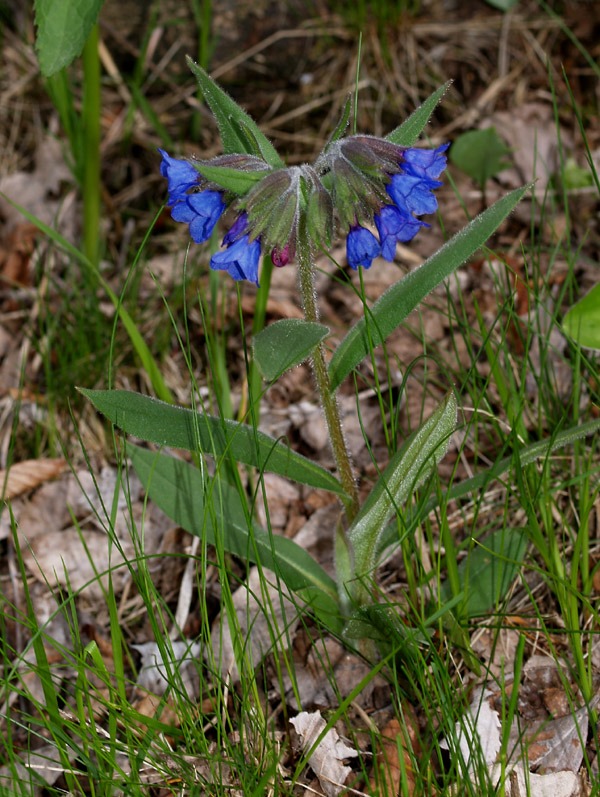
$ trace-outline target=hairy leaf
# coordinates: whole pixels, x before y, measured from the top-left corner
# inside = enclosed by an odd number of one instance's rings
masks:
[[[80,54],[91,31],[98,18],[104,0],[86,0],[86,2],[73,2],[73,0],[35,0],[35,23],[37,27],[36,46],[42,74],[46,77],[51,76],[70,63]]]
[[[341,496],[345,495],[343,488],[331,473],[312,461],[296,453],[285,444],[244,424],[222,419],[170,404],[133,392],[122,390],[102,391],[79,388],[80,392],[88,398],[100,412],[119,428],[135,437],[161,445],[193,451],[201,451],[217,457],[229,453],[236,461],[282,475],[308,485],[331,491]]]
[[[309,322],[299,319],[284,319],[271,324],[255,336],[253,346],[255,360],[264,378],[271,381],[277,378],[286,371],[306,360],[317,344],[321,342],[330,332],[329,328],[319,323]]]

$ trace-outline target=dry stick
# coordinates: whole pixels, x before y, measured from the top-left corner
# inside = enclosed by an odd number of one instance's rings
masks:
[[[332,391],[325,358],[325,346],[321,342],[315,349],[312,356],[312,369],[319,393],[328,428],[331,444],[342,485],[349,499],[344,500],[346,516],[350,525],[359,511],[359,498],[349,453],[347,448],[342,429],[338,403],[335,395]],[[307,228],[306,217],[302,213],[298,226],[298,235],[297,248],[299,280],[305,319],[311,322],[319,322],[319,315],[314,284],[314,267],[312,255],[313,251]]]

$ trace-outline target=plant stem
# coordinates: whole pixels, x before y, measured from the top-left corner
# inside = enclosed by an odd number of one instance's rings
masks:
[[[359,502],[357,489],[349,453],[347,448],[342,429],[338,403],[335,395],[332,391],[326,363],[324,343],[320,343],[312,353],[312,368],[328,428],[330,440],[341,482],[348,497],[344,502],[347,521],[350,525],[359,511]],[[305,319],[311,322],[319,322],[319,315],[314,284],[314,275],[313,252],[305,218],[301,217],[298,227],[297,253],[299,280]]]
[[[84,134],[83,191],[84,209],[83,230],[83,242],[84,254],[94,265],[98,265],[99,255],[99,231],[101,186],[100,185],[100,147],[101,127],[100,118],[101,112],[99,42],[98,24],[95,24],[91,31],[82,53],[84,80],[82,119]]]

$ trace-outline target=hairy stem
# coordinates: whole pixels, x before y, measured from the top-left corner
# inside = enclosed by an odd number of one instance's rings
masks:
[[[312,368],[329,432],[330,440],[341,482],[348,498],[345,502],[345,511],[348,524],[352,523],[359,510],[358,494],[350,457],[343,434],[338,403],[335,395],[331,390],[331,385],[327,369],[324,344],[320,343],[314,350],[312,358]],[[318,322],[319,316],[314,284],[313,250],[308,232],[305,218],[301,218],[298,229],[297,256],[300,287],[305,319],[312,322]]]

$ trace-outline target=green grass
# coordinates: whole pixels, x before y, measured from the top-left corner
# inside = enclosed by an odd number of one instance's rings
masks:
[[[379,585],[379,616],[370,618],[384,659],[368,667],[351,692],[340,682],[316,619],[302,615],[302,634],[314,641],[320,681],[327,681],[338,702],[324,715],[331,727],[340,719],[352,744],[368,733],[376,751],[379,734],[352,707],[361,689],[383,674],[399,724],[410,724],[408,704],[420,714],[420,747],[400,757],[405,792],[412,767],[416,794],[494,794],[482,753],[474,747],[472,783],[458,749],[469,700],[463,681],[478,665],[469,645],[472,631],[487,625],[496,638],[520,616],[515,680],[535,645],[568,666],[564,686],[575,710],[580,698],[591,707],[594,683],[589,653],[598,616],[592,585],[599,555],[590,536],[590,514],[598,493],[597,438],[586,438],[522,468],[517,454],[522,447],[586,420],[599,402],[600,370],[597,357],[569,342],[564,352],[555,349],[563,309],[578,297],[575,270],[579,255],[572,225],[550,245],[539,232],[569,208],[570,194],[550,192],[532,204],[530,239],[503,265],[489,270],[493,309],[476,306],[456,282],[430,302],[450,331],[450,350],[427,338],[419,321],[410,320],[417,355],[409,362],[400,362],[383,346],[385,367],[371,380],[391,456],[400,438],[419,426],[427,394],[438,395],[454,383],[464,412],[453,480],[464,479],[464,462],[475,474],[510,455],[513,464],[499,482],[428,514],[418,509],[449,485],[433,477],[397,521],[402,564],[393,576],[403,587],[394,590]],[[193,555],[147,553],[144,529],[131,505],[125,449],[118,443],[113,454],[120,475],[114,495],[99,516],[110,547],[122,546],[115,530],[119,494],[126,495],[133,554],[124,566],[108,568],[101,602],[108,618],[106,636],[90,637],[82,597],[61,574],[62,588],[48,579],[49,619],[39,619],[22,556],[25,546],[13,522],[15,561],[12,575],[23,591],[23,604],[6,592],[0,596],[0,766],[13,785],[0,782],[0,794],[32,794],[40,774],[19,767],[29,751],[41,748],[61,777],[45,788],[45,794],[150,795],[154,784],[166,793],[230,795],[232,788],[249,795],[290,795],[309,780],[305,756],[291,753],[287,722],[302,705],[301,672],[292,651],[292,632],[277,614],[277,598],[269,588],[274,574],[260,569],[255,596],[261,604],[273,650],[264,666],[253,661],[252,641],[233,595],[249,576],[246,566],[200,538]],[[122,366],[122,349],[130,338],[102,317],[93,294],[78,290],[75,277],[56,286],[57,306],[41,300],[36,349],[44,359],[47,394],[57,396],[69,389],[69,376],[88,386]],[[224,283],[212,274],[207,291],[166,298],[162,318],[166,339],[178,340],[189,377],[191,403],[206,382],[212,386],[210,411],[229,418],[234,414],[228,370],[229,336],[219,309]],[[488,544],[491,533],[512,535],[521,528],[529,545],[512,593],[495,595],[488,613],[470,612],[464,594],[473,575],[458,565]],[[156,586],[156,566],[180,558],[189,569],[199,626],[188,640],[176,626],[177,601],[167,600]],[[140,709],[147,694],[136,686],[141,661],[135,648],[144,618],[163,664],[167,683],[147,714]],[[500,762],[510,758],[508,729],[517,711],[516,689],[509,690],[509,661],[499,675],[487,677],[502,698]],[[262,503],[271,530],[262,473],[236,474],[233,482],[247,507]],[[213,632],[217,610],[226,616],[240,682],[232,687],[224,670],[225,635]],[[239,307],[243,351],[252,398],[263,390],[247,356],[251,337]],[[198,355],[187,312],[196,304],[204,327],[205,349]],[[372,758],[360,756],[348,785],[361,790],[371,773]],[[509,290],[516,260],[527,295],[526,316]],[[137,611],[124,609],[116,578],[126,568]],[[402,403],[420,381],[422,403],[403,426]],[[398,393],[381,389],[395,367],[406,377]],[[568,276],[558,288],[550,279],[550,267],[560,259]],[[178,642],[201,646],[193,661],[174,653]],[[254,332],[263,323],[268,290],[261,297]],[[196,452],[199,469],[212,468],[212,459]],[[134,307],[123,301],[135,328],[140,329]],[[62,642],[51,634],[57,623],[66,631]],[[215,465],[226,473],[232,464],[224,457]],[[348,648],[360,648],[360,639],[343,639]],[[437,601],[443,583],[452,599]],[[371,362],[381,363],[382,350],[371,351]],[[486,256],[491,263],[497,248],[492,240]],[[219,514],[209,504],[207,512],[218,525]],[[451,756],[440,748],[442,736],[448,741]],[[463,345],[471,362],[460,364]],[[278,693],[275,711],[268,695]],[[380,776],[379,794],[388,791]],[[197,361],[208,364],[200,376]],[[357,394],[365,386],[357,377]]]

